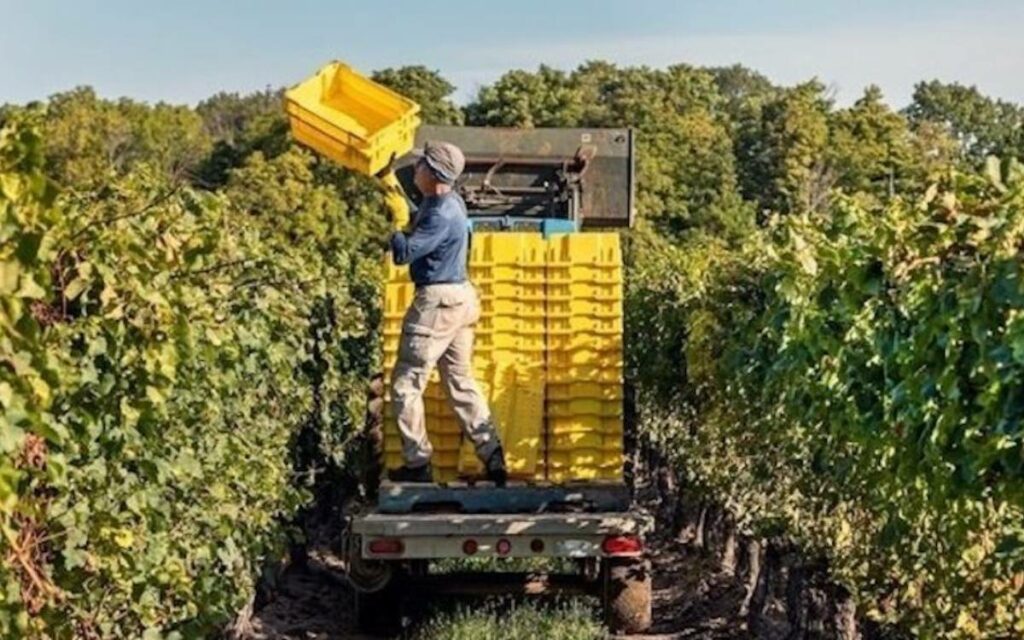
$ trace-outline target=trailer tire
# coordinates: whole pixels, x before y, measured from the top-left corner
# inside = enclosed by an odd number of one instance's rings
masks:
[[[648,630],[652,623],[652,593],[650,560],[644,558],[607,558],[602,563],[602,602],[606,624],[614,634],[629,634],[642,633]]]

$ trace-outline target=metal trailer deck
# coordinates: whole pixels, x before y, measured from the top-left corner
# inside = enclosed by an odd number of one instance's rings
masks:
[[[631,507],[631,497],[628,488],[621,482],[549,484],[510,482],[508,486],[499,488],[488,482],[435,484],[397,483],[386,481],[380,485],[376,509],[379,513],[400,514],[427,512],[487,513],[626,512]]]

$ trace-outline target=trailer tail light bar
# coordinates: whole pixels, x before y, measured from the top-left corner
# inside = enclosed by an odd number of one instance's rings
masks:
[[[371,554],[378,555],[383,555],[398,556],[402,555],[405,549],[405,545],[401,539],[393,538],[378,538],[370,541],[368,547]]]
[[[525,535],[478,536],[446,535],[373,535],[362,540],[361,548],[364,559],[399,560],[469,557],[498,558],[531,558],[554,557],[577,558],[614,557],[638,557],[644,554],[644,544],[641,536],[631,533],[592,535],[564,534],[557,535]]]
[[[636,536],[623,535],[625,536],[606,536],[602,544],[602,550],[606,556],[637,556],[643,554],[643,545],[642,540]]]

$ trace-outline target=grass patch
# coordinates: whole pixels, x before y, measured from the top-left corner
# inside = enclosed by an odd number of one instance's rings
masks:
[[[579,571],[576,560],[569,558],[498,558],[468,557],[466,558],[443,558],[431,562],[430,569],[431,574],[443,574],[461,572],[520,573],[575,573]]]
[[[596,610],[580,599],[557,600],[552,602],[524,602],[511,599],[498,599],[485,602],[477,607],[461,606],[453,611],[441,612],[423,625],[413,637],[420,640],[603,640],[609,635],[600,623]]]

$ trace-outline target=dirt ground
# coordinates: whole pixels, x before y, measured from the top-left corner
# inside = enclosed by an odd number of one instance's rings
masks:
[[[720,571],[717,560],[709,558],[678,542],[662,539],[657,541],[653,551],[654,611],[654,625],[649,633],[635,638],[657,639],[707,639],[752,637],[746,633],[745,621],[741,611],[746,591],[741,581]]]

